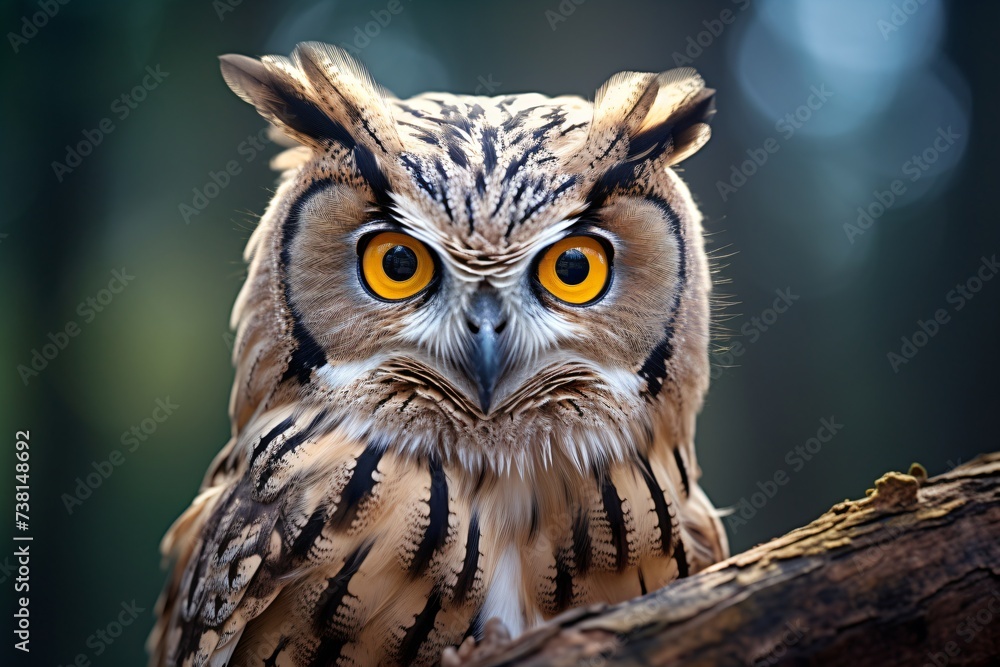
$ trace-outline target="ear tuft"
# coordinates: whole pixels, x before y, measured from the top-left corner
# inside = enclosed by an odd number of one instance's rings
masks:
[[[714,90],[706,88],[702,79],[692,68],[682,68],[658,74],[627,72],[616,74],[599,89],[594,101],[594,118],[588,142],[593,154],[602,154],[615,161],[643,161],[662,160],[665,166],[673,165],[695,153],[710,137],[709,120],[714,113]],[[617,142],[628,147],[616,150]]]
[[[312,89],[335,120],[348,127],[360,126],[356,138],[376,153],[394,153],[402,150],[391,109],[387,101],[392,95],[376,83],[365,68],[344,49],[319,42],[307,42],[298,45],[292,55],[293,61],[305,77]]]
[[[247,103],[254,104],[254,100],[263,92],[267,85],[265,82],[270,80],[270,76],[261,62],[249,57],[237,54],[226,54],[219,56],[221,72],[226,83],[237,95]]]
[[[647,152],[653,153],[670,151],[665,157],[667,166],[678,163],[698,151],[710,138],[711,132],[708,123],[715,112],[715,91],[705,87],[704,82],[694,69],[684,68],[662,73],[656,77],[657,94],[654,102],[634,135],[630,139],[630,157],[634,158]]]
[[[220,56],[220,66],[224,80],[240,98],[254,106],[262,116],[297,142],[311,148],[322,149],[334,143],[353,151],[358,144],[375,154],[384,154],[400,148],[390,108],[386,101],[387,93],[374,83],[363,67],[342,49],[319,43],[303,43],[296,48],[291,59],[275,56],[265,56],[259,60],[239,55]]]
[[[287,59],[272,56],[259,60],[240,55],[220,55],[220,66],[224,80],[239,97],[254,106],[263,117],[300,143],[320,149],[333,141],[352,149],[354,141],[344,127],[336,123],[314,103],[308,87]]]

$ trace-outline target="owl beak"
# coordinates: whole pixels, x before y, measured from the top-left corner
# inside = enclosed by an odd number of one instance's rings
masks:
[[[469,367],[478,391],[478,397],[481,409],[484,415],[489,413],[497,382],[502,369],[500,354],[499,337],[506,323],[503,317],[502,307],[499,299],[495,292],[480,290],[473,297],[470,309],[467,314],[467,322],[472,335],[469,363]]]

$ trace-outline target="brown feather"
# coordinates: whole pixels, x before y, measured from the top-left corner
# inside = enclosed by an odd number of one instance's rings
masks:
[[[428,665],[437,663],[443,648],[480,635],[493,615],[518,632],[576,605],[626,600],[705,567],[726,555],[726,539],[716,513],[700,488],[694,441],[695,420],[707,388],[711,284],[698,209],[672,166],[700,148],[708,138],[713,94],[692,70],[615,75],[593,101],[531,94],[490,98],[431,93],[401,102],[382,90],[352,58],[334,47],[305,43],[290,58],[226,56],[221,62],[225,80],[295,146],[274,163],[288,170],[245,250],[250,272],[233,310],[235,377],[230,406],[234,436],[210,466],[201,493],[164,538],[163,554],[174,562],[149,643],[152,665]],[[542,291],[533,275],[541,253],[569,233],[598,236],[610,248],[613,278],[600,298],[586,307],[572,306]],[[377,300],[359,277],[359,254],[370,235],[386,229],[409,235],[435,257],[436,282],[421,295],[398,301]],[[490,406],[482,405],[470,364],[470,304],[485,292],[498,303],[498,344],[504,361]]]

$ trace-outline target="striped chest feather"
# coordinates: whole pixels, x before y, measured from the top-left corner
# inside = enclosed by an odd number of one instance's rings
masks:
[[[486,620],[497,616],[515,634],[575,605],[626,599],[657,588],[689,571],[683,528],[677,518],[677,507],[688,502],[680,456],[644,459],[573,478],[552,475],[543,482],[515,476],[470,475],[433,459],[410,459],[393,450],[391,442],[346,436],[342,427],[324,411],[288,410],[267,415],[249,438],[236,442],[219,458],[196,514],[180,521],[170,537],[180,543],[190,540],[191,560],[177,583],[168,633],[176,633],[174,662],[181,664],[241,664],[298,665],[435,664],[442,649],[480,632]]]

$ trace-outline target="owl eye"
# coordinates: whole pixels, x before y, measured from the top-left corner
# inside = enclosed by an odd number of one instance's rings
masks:
[[[555,297],[567,303],[578,305],[594,302],[604,292],[610,278],[608,254],[604,245],[594,237],[578,235],[565,238],[547,249],[538,264],[538,279],[542,286]]]
[[[434,275],[434,262],[428,250],[420,241],[399,232],[381,232],[372,237],[363,250],[361,261],[361,270],[364,283],[375,296],[390,301],[395,301],[412,297],[428,286]]]

